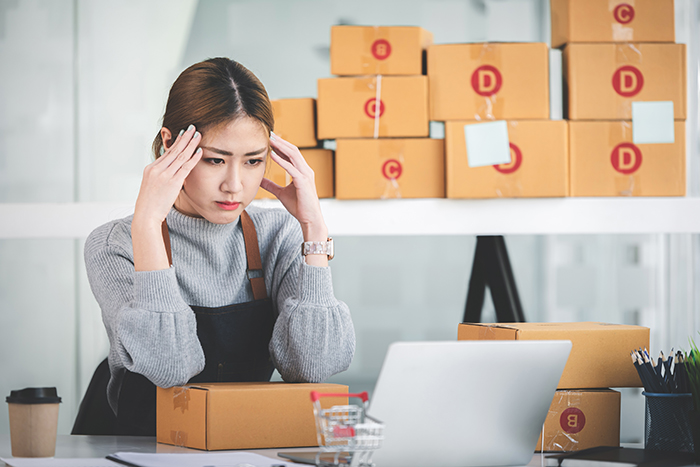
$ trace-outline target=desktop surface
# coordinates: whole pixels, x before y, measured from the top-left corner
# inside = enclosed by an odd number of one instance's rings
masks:
[[[157,443],[155,437],[110,436],[80,435],[57,435],[56,458],[94,458],[103,457],[116,452],[165,453],[206,453],[202,451]],[[277,456],[278,452],[290,452],[309,451],[311,447],[299,448],[247,450],[244,451],[263,455],[274,459],[287,460]],[[0,434],[0,457],[11,458],[10,434]],[[527,467],[539,467],[546,465],[544,456],[538,453],[533,456]],[[208,451],[214,453],[221,451]]]

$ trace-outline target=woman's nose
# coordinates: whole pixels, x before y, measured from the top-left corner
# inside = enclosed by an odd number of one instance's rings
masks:
[[[241,179],[239,171],[235,168],[231,168],[231,169],[227,171],[226,176],[221,185],[222,190],[226,192],[237,193],[242,190],[242,186]]]

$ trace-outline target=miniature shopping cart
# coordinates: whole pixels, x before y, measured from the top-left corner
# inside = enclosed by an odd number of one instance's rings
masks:
[[[316,457],[316,465],[321,466],[348,464],[352,467],[373,467],[372,458],[374,450],[380,448],[384,432],[384,426],[381,422],[366,414],[368,399],[368,392],[345,394],[320,393],[312,390],[311,395],[316,424],[318,442],[321,449]],[[325,409],[321,408],[320,399],[323,397],[344,397],[362,399],[363,405],[340,405]],[[335,453],[331,456],[322,457],[323,453]]]

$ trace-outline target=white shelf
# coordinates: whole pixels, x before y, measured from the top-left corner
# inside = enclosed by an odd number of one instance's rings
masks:
[[[700,233],[700,198],[578,198],[459,200],[436,199],[345,201],[330,199],[320,200],[327,224],[333,236],[400,235],[478,235],[501,234],[613,234],[636,233]],[[133,205],[100,203],[67,203],[63,204],[0,204],[0,239],[17,238],[84,238],[96,227],[112,219],[127,216],[133,212]],[[260,200],[253,203],[263,207],[282,207],[277,200]]]

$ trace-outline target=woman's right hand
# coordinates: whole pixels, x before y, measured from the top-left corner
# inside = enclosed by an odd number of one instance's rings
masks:
[[[192,125],[185,131],[180,133],[175,141],[159,158],[144,169],[143,177],[131,225],[134,267],[136,271],[152,271],[166,269],[170,267],[162,232],[162,224],[182,189],[185,178],[201,159],[202,153],[201,148],[197,148],[201,141],[201,136]]]
[[[191,125],[186,131],[180,133],[176,139],[162,155],[152,163],[145,167],[138,197],[135,206],[134,219],[140,222],[160,226],[174,204],[183,186],[184,181],[187,176],[200,160],[203,151],[197,147],[201,140],[201,134],[195,130],[195,126]]]

